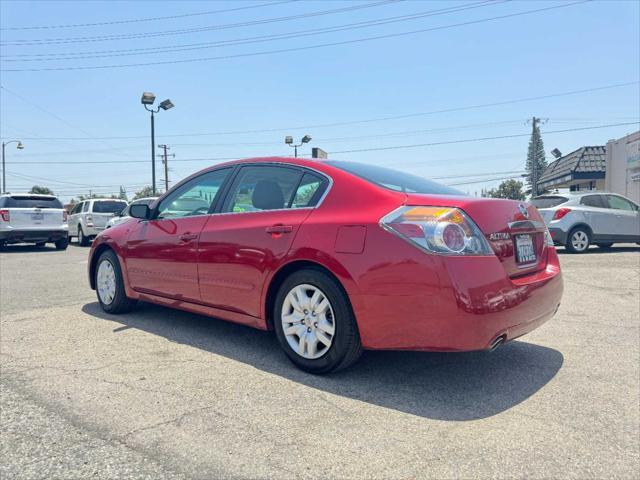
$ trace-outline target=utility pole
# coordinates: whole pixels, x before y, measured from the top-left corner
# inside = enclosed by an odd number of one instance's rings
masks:
[[[165,144],[162,144],[157,147],[163,149],[163,159],[162,161],[164,166],[164,170],[165,178],[164,177],[165,185],[165,192],[169,190],[169,182],[168,171],[169,173],[168,164],[168,156],[175,157],[175,154],[168,154],[169,146]]]

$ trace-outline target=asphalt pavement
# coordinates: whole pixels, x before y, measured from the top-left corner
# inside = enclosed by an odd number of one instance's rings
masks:
[[[328,376],[313,376],[297,370],[285,357],[271,333],[143,303],[130,314],[115,316],[102,313],[86,278],[87,249],[73,245],[65,252],[18,245],[0,254],[0,479],[226,478],[637,478],[640,470],[640,248],[630,244],[604,252],[595,248],[583,255],[560,254],[566,291],[558,315],[539,329],[491,353],[452,354],[399,352],[367,352],[351,369]]]

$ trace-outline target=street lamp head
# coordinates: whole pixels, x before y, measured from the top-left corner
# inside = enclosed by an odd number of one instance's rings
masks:
[[[141,99],[141,103],[144,105],[151,105],[155,102],[155,98],[156,98],[154,94],[150,92],[143,92]]]
[[[24,148],[23,144],[19,141],[17,144],[16,148],[20,150],[24,149]]]
[[[291,136],[286,136],[285,139],[285,144],[292,145],[293,143],[293,137]]]
[[[553,156],[557,159],[563,156],[560,150],[556,148],[554,148],[551,152]]]
[[[312,138],[310,135],[305,135],[301,140],[302,143],[304,144],[310,142]]]
[[[159,107],[164,110],[168,110],[174,107],[174,105],[171,101],[170,99],[166,99],[159,104]]]

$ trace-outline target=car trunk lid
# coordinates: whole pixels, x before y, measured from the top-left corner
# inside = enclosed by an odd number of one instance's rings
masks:
[[[462,210],[473,220],[483,233],[509,276],[514,277],[538,271],[546,267],[546,251],[545,240],[546,226],[537,209],[528,203],[511,200],[438,195],[406,194],[406,205],[425,205],[449,207],[455,207]]]

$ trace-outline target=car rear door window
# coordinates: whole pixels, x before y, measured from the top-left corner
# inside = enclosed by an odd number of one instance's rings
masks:
[[[298,169],[276,166],[256,165],[242,167],[228,195],[223,211],[236,213],[283,209],[290,208],[293,194],[298,188],[303,173]]]
[[[294,196],[291,208],[299,208],[312,207],[316,205],[322,196],[328,185],[328,181],[324,178],[314,174],[309,173],[305,173],[302,178]]]
[[[212,205],[214,205],[222,186],[232,170],[231,167],[219,170],[211,171],[197,177],[185,183],[160,202],[158,209],[157,219],[170,218],[178,218],[191,216],[208,214]]]
[[[82,209],[82,212],[87,212],[89,210],[89,206],[90,202],[84,202]]]
[[[590,207],[603,208],[607,208],[603,200],[601,195],[588,195],[581,198],[580,203],[582,205]]]
[[[621,197],[614,195],[605,195],[608,203],[608,208],[619,210],[636,211],[637,207],[629,201]]]

